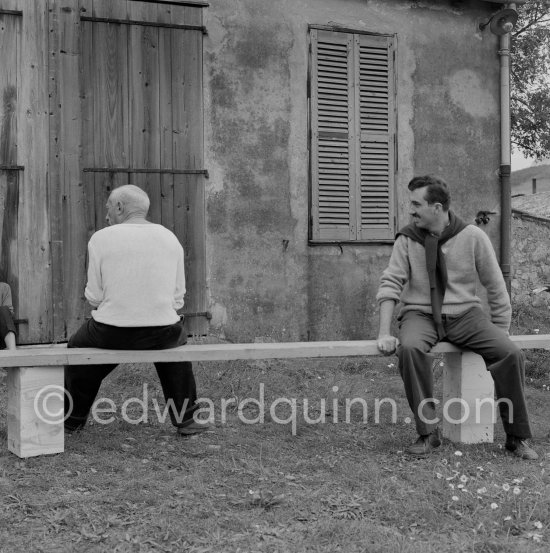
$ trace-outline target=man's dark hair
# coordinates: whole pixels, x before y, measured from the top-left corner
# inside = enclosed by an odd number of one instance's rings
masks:
[[[428,204],[441,203],[444,211],[448,211],[449,209],[451,197],[446,182],[440,178],[430,175],[414,177],[408,184],[408,189],[411,191],[421,188],[427,187],[425,194],[425,198]]]

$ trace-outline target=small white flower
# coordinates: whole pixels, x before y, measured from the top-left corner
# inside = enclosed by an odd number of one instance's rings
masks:
[[[532,539],[537,542],[541,542],[543,538],[543,536],[542,534],[534,533],[532,535]]]
[[[452,496],[452,500],[454,501],[458,501],[459,499],[459,497],[457,496]]]
[[[463,455],[462,452],[457,450],[458,451],[455,451],[454,455],[456,456],[460,456],[459,457]]]
[[[504,521],[509,521],[513,518],[510,516],[506,516],[504,519]]]
[[[444,476],[442,474],[437,472],[436,475],[437,478],[440,479]]]
[[[542,522],[538,521],[536,521],[532,524],[538,529],[542,529],[543,526]]]
[[[515,488],[514,486],[513,493],[515,495],[519,495],[521,493],[521,489],[520,488],[516,486]]]
[[[461,475],[460,480],[463,484],[464,483],[468,482],[469,479],[468,478],[466,475]]]
[[[464,488],[464,485],[463,484],[459,484],[458,483],[457,488],[460,489]]]
[[[449,482],[449,487],[454,490],[454,484],[450,483]]]
[[[480,487],[482,488],[478,488],[477,491],[478,494],[483,494],[487,492],[487,488],[485,487]]]
[[[525,479],[525,477],[523,477],[519,478],[513,479],[513,483],[518,484],[522,484]]]
[[[493,502],[490,506],[492,510],[496,510],[498,508],[498,504],[497,504]]]
[[[507,492],[508,491],[510,490],[510,485],[508,483],[504,483],[502,486],[502,489]]]

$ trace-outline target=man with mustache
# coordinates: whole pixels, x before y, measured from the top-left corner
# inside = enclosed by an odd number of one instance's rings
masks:
[[[407,399],[415,417],[418,440],[406,449],[407,453],[418,456],[428,455],[441,444],[440,434],[435,417],[432,364],[429,352],[438,341],[444,339],[481,355],[493,377],[497,399],[509,400],[512,410],[506,401],[499,402],[499,409],[507,437],[505,448],[522,459],[533,460],[539,457],[526,441],[531,434],[524,392],[524,358],[520,349],[509,339],[508,332],[511,320],[511,304],[492,244],[486,234],[475,225],[466,224],[450,210],[450,195],[447,185],[442,179],[428,175],[413,178],[408,185],[410,193],[410,210],[413,222],[398,232],[388,267],[382,275],[377,296],[380,310],[380,323],[377,344],[380,351],[388,355],[396,350]],[[391,335],[390,326],[396,302],[403,304],[399,314],[399,340]],[[476,290],[477,278],[486,289],[490,312],[489,317],[483,310]]]

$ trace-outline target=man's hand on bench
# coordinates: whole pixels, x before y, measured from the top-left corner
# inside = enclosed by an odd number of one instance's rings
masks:
[[[377,344],[378,350],[382,353],[386,355],[390,355],[394,353],[396,349],[398,344],[398,340],[396,337],[389,335],[380,335],[377,340]]]

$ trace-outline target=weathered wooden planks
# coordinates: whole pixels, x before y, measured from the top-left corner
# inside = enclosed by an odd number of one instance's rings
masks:
[[[130,147],[129,131],[130,123],[128,89],[128,28],[124,25],[84,22],[86,32],[92,36],[86,42],[87,48],[82,55],[82,63],[91,60],[86,69],[91,73],[84,77],[91,87],[94,131],[93,136],[87,135],[86,140],[93,153],[93,161],[86,167],[127,167],[129,163]],[[113,188],[128,183],[128,175],[124,173],[93,173],[94,195],[95,231],[105,227],[106,201]],[[95,17],[123,19],[127,17],[127,0],[108,2],[94,0],[91,15]]]
[[[173,108],[172,89],[172,38],[173,30],[163,27],[159,32],[159,97],[161,109],[159,118],[160,126],[160,169],[172,169],[174,165],[173,138],[174,132],[172,112]],[[173,232],[175,231],[174,220],[174,175],[168,174],[161,174],[161,220],[163,225]],[[173,5],[157,6],[158,11],[157,18],[160,23],[171,23]]]
[[[82,289],[78,287],[81,283],[85,270],[86,251],[85,246],[90,229],[85,209],[85,197],[80,163],[82,126],[79,81],[75,76],[79,75],[80,44],[80,13],[78,0],[50,0],[49,20],[50,34],[49,72],[50,100],[49,184],[49,209],[51,236],[52,276],[53,341],[65,339],[67,319],[76,320],[79,325],[87,313],[82,307]]]
[[[84,144],[95,152],[89,167],[129,167],[129,173],[95,173],[94,200],[96,229],[103,226],[104,204],[111,189],[126,182],[131,182],[146,189],[151,199],[150,219],[174,231],[184,246],[186,253],[187,296],[184,312],[203,312],[207,311],[206,288],[205,220],[204,176],[162,174],[155,171],[177,169],[203,169],[202,54],[202,35],[199,31],[156,27],[154,23],[202,25],[202,12],[200,8],[139,2],[87,0],[86,14],[94,17],[151,23],[143,25],[83,21],[84,34],[83,62],[88,64],[84,69],[84,87],[92,86],[94,128],[84,127]],[[207,319],[191,317],[186,322],[188,333],[206,334]],[[132,172],[132,169],[147,169],[148,173]]]
[[[131,144],[130,167],[154,170],[160,168],[161,112],[167,108],[160,105],[159,42],[159,28],[151,26],[131,25],[129,29],[129,81]],[[148,219],[156,223],[161,223],[161,178],[159,173],[132,173],[130,177],[132,183],[146,190],[151,201]],[[128,16],[130,20],[149,21],[157,21],[157,6],[146,2],[131,2],[128,6]]]
[[[18,236],[18,264],[17,271],[20,276],[18,294],[19,304],[18,317],[28,319],[29,324],[19,328],[19,342],[52,341],[52,288],[48,183],[49,105],[48,90],[48,6],[45,0],[20,0],[19,4],[23,12],[22,21],[22,42],[19,66],[20,76],[17,132],[18,158],[24,161],[25,169],[19,183]]]
[[[21,14],[0,15],[0,118],[0,164],[26,166],[24,171],[0,171],[0,278],[11,283],[18,318],[29,318],[29,324],[20,328],[20,343],[61,341],[76,330],[90,310],[83,295],[86,278],[86,243],[94,230],[104,227],[105,202],[112,189],[131,180],[151,193],[151,219],[177,232],[186,249],[188,291],[186,311],[206,311],[204,191],[203,176],[170,175],[172,169],[202,169],[202,34],[199,30],[162,27],[156,24],[202,24],[201,8],[155,2],[116,0],[3,0],[2,9],[21,10]],[[82,21],[81,16],[115,19],[125,23]],[[131,172],[131,168],[148,169],[151,173]],[[111,172],[96,170],[104,167],[124,170]],[[194,42],[191,48],[181,46],[186,41]],[[180,184],[176,199],[175,178]]]
[[[16,15],[0,14],[0,88],[0,165],[11,167],[18,165],[17,152],[18,67],[21,44],[21,17]],[[18,283],[17,238],[18,188],[21,175],[19,171],[0,170],[0,281],[8,282],[12,288],[14,307],[18,313]],[[14,9],[18,6],[13,2],[4,9]]]
[[[202,35],[197,32],[184,32],[180,30],[172,30],[172,72],[173,122],[174,130],[173,147],[174,167],[184,169],[202,169],[204,164],[203,145],[202,60]],[[206,228],[205,184],[203,175],[177,175],[174,179],[174,224],[175,232],[185,248],[186,294],[184,312],[206,312],[207,301],[206,294],[206,234],[197,230]],[[202,10],[186,7],[175,7],[172,11],[172,22],[179,24],[202,25]],[[189,317],[185,323],[188,334],[197,335],[206,334],[208,323],[204,317]]]

